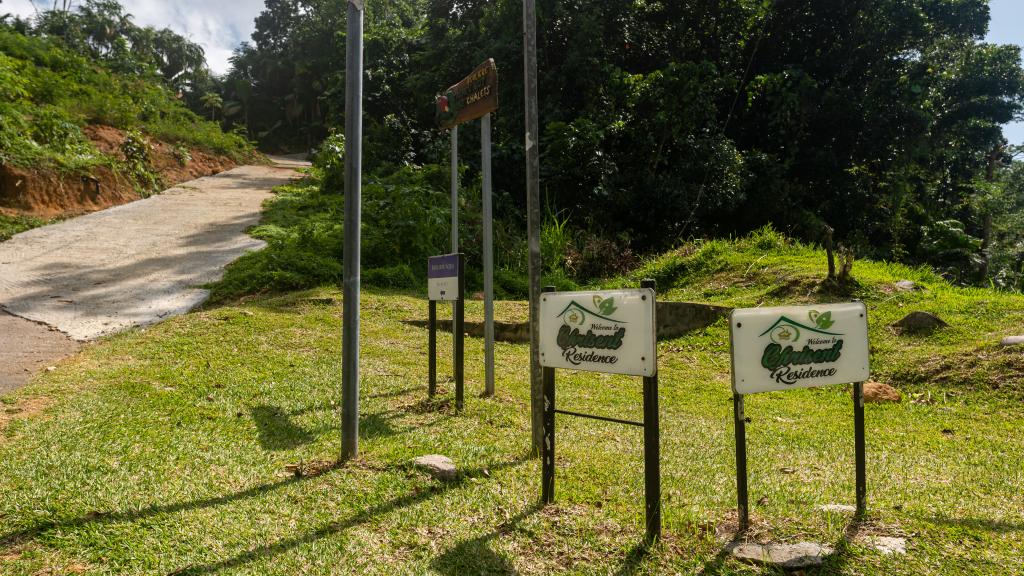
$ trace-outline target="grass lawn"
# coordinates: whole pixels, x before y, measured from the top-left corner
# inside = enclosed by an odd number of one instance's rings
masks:
[[[90,346],[0,405],[0,573],[237,574],[548,574],[765,573],[727,558],[717,534],[734,522],[734,454],[726,322],[660,345],[664,540],[643,551],[642,437],[638,428],[559,417],[556,504],[539,509],[540,462],[529,455],[528,346],[497,344],[497,398],[483,399],[482,341],[468,338],[466,412],[455,414],[449,396],[426,403],[426,332],[401,322],[426,317],[426,303],[416,294],[366,290],[363,299],[361,459],[343,466],[335,465],[339,449],[341,299],[338,292],[325,289],[248,300],[187,315],[144,331],[126,333]],[[853,503],[852,407],[848,386],[758,395],[747,400],[753,539],[822,542],[837,547],[822,574],[1024,574],[1024,353],[997,349],[999,336],[1024,331],[1024,297],[949,287],[929,272],[860,262],[853,271],[862,284],[850,293],[869,302],[875,377],[904,391],[903,403],[867,406],[869,522],[853,530],[848,516],[815,509],[823,503]],[[814,284],[822,255],[800,246],[760,246],[764,240],[704,245],[655,260],[637,274],[657,277],[668,297],[747,305],[839,299]],[[557,383],[561,408],[639,420],[642,388],[639,379],[564,372]],[[897,336],[886,326],[914,308],[937,312],[953,326],[932,336]],[[463,472],[456,482],[439,483],[408,466],[411,458],[432,452],[451,456]],[[906,536],[906,556],[886,556],[860,543],[865,534]],[[498,319],[521,319],[525,303],[498,303]],[[926,289],[910,294],[891,290],[891,281],[912,278]],[[469,303],[469,318],[483,317],[480,303]],[[449,355],[442,357],[438,373],[451,374]],[[441,333],[439,348],[450,351],[451,337]]]

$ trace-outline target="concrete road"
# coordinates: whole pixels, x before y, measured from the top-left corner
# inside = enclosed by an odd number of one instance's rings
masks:
[[[222,278],[224,267],[246,252],[263,248],[263,243],[248,236],[246,230],[259,222],[262,202],[271,196],[271,189],[301,176],[293,169],[303,164],[295,161],[269,166],[248,166],[186,183],[150,198],[23,233],[0,245],[0,309],[25,320],[20,329],[14,319],[6,318],[1,326],[6,333],[0,344],[0,366],[14,362],[14,357],[36,357],[31,347],[40,347],[39,340],[27,337],[49,327],[77,341],[87,341],[135,326],[146,326],[190,310],[208,298],[208,292],[198,287]],[[0,372],[0,392],[6,387]]]

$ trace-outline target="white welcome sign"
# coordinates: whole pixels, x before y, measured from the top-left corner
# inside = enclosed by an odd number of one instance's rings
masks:
[[[738,309],[732,313],[730,322],[733,386],[735,393],[746,394],[867,381],[869,377],[869,349],[866,305],[858,302],[840,304],[793,307]]]
[[[657,373],[657,345],[655,327],[655,293],[651,288],[593,292],[551,292],[542,294],[539,320],[541,365],[548,368],[570,369],[650,377]]]

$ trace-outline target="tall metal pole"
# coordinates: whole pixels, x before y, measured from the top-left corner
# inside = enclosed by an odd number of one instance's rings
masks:
[[[532,446],[535,453],[541,450],[543,443],[544,392],[539,345],[539,315],[542,265],[540,243],[541,214],[540,205],[540,163],[538,141],[539,125],[536,5],[536,0],[523,0],[524,36],[524,65],[526,116],[525,137],[529,270],[530,322],[530,377]]]
[[[451,232],[451,254],[459,253],[458,205],[459,176],[458,173],[458,125],[451,129]]]
[[[491,114],[487,113],[482,119],[481,127],[483,187],[483,244],[484,292],[485,340],[485,396],[493,396],[495,392],[494,355],[494,345],[493,256],[492,189],[491,136]]]
[[[459,183],[458,164],[458,126],[454,126],[451,130],[451,240],[451,254],[459,254],[458,200]],[[452,315],[453,337],[456,333],[454,327],[455,317],[457,310],[457,303],[452,301]],[[457,355],[457,344],[453,344],[453,357]]]
[[[347,9],[346,115],[344,249],[344,271],[342,408],[342,461],[358,457],[359,415],[359,344],[360,326],[361,174],[363,64],[363,0],[349,0]]]

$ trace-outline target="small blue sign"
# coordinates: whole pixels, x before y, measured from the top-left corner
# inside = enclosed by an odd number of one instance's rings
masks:
[[[459,277],[459,261],[458,254],[447,255],[430,257],[428,263],[428,278],[432,279],[439,278]]]
[[[459,265],[460,261],[460,254],[451,254],[440,256],[430,257],[428,261],[428,296],[430,300],[439,301],[452,301],[461,299],[459,291],[460,285],[459,281],[460,275]]]

